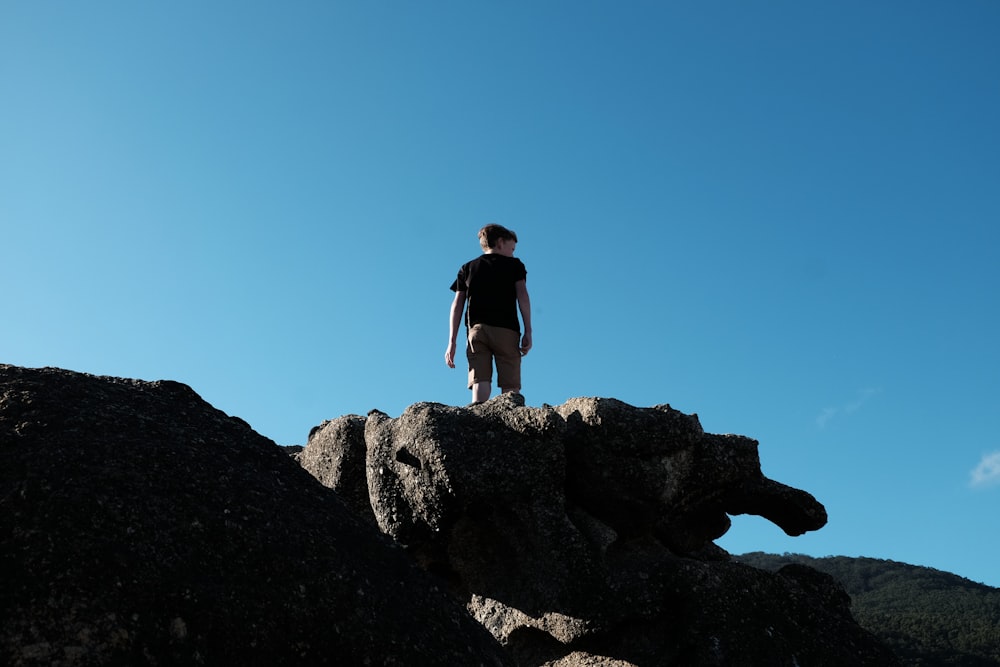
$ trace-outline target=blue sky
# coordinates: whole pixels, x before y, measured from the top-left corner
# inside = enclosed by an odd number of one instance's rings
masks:
[[[478,255],[477,228],[496,221],[517,231],[533,304],[535,346],[523,364],[527,404],[558,404],[573,396],[611,396],[642,407],[663,403],[699,416],[707,431],[756,437],[765,475],[814,494],[830,511],[828,527],[795,539],[760,518],[740,516],[720,543],[726,550],[878,557],[931,566],[1000,587],[996,520],[1000,499],[1000,310],[1000,39],[1000,4],[994,1],[544,2],[6,2],[0,3],[0,225],[0,362],[147,379],[176,379],[280,444],[303,444],[311,427],[327,419],[377,408],[395,416],[415,401],[467,404],[463,370],[444,366],[450,285],[460,264]]]

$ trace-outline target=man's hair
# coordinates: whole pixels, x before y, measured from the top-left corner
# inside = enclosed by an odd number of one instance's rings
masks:
[[[481,229],[478,234],[481,246],[485,252],[485,250],[495,247],[498,240],[503,239],[512,240],[517,243],[517,237],[514,232],[498,224],[488,224]]]

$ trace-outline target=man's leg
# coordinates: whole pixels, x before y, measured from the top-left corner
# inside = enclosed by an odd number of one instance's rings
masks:
[[[491,382],[489,381],[475,382],[472,387],[472,401],[475,403],[483,402],[489,399],[491,392]]]
[[[493,355],[490,349],[488,336],[484,330],[484,325],[478,324],[473,326],[469,333],[466,352],[469,363],[469,387],[472,392],[472,403],[479,403],[489,399],[491,392],[491,388],[493,361]]]
[[[490,330],[494,337],[494,353],[497,371],[498,386],[502,393],[519,393],[521,388],[521,356],[519,347],[520,337],[517,331],[499,327]]]

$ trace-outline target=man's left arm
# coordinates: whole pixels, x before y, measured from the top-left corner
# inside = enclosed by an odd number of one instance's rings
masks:
[[[532,346],[531,304],[525,280],[520,280],[515,283],[515,292],[524,330],[522,336],[520,348],[521,356],[526,355]]]

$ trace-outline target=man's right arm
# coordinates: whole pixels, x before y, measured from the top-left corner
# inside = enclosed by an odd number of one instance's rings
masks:
[[[466,291],[456,291],[455,296],[450,309],[449,340],[448,347],[446,348],[445,359],[447,366],[451,368],[455,367],[454,359],[456,353],[458,332],[460,327],[466,299]]]

